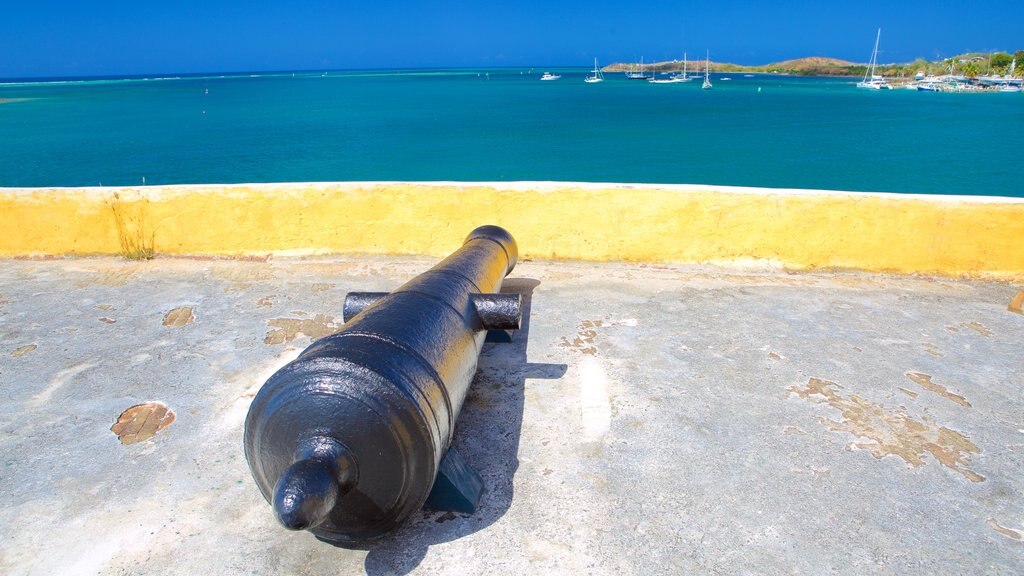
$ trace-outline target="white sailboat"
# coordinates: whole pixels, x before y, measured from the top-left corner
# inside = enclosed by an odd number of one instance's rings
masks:
[[[704,80],[702,86],[702,90],[708,90],[712,88],[712,84],[709,79],[709,67],[710,63],[709,56],[709,50],[706,56],[706,62]]]
[[[678,74],[674,75],[674,78],[677,78],[679,82],[688,82],[694,79],[688,75],[687,64],[687,56],[685,51],[684,53],[684,68],[681,76]]]
[[[597,60],[595,56],[594,63],[594,68],[593,75],[587,77],[583,80],[587,83],[593,83],[602,82],[604,79],[603,74],[598,67]]]
[[[562,77],[559,75],[552,74],[549,72],[544,72],[541,77],[540,80],[545,81],[559,80]]]
[[[857,83],[857,88],[862,88],[879,90],[884,89],[891,89],[882,76],[875,74],[877,59],[878,48],[880,37],[880,28],[876,37],[876,42],[873,50],[869,67],[862,82]]]
[[[627,72],[626,75],[627,79],[634,80],[644,80],[648,78],[644,73],[644,62],[642,56],[640,66],[640,72],[633,71]]]

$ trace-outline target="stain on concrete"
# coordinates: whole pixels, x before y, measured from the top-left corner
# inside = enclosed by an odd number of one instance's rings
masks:
[[[560,346],[587,355],[596,355],[598,351],[594,341],[598,335],[597,329],[609,327],[628,326],[636,326],[638,322],[634,319],[626,319],[617,321],[603,320],[583,320],[577,327],[577,334],[571,339],[564,337],[561,338]]]
[[[315,293],[320,293],[328,291],[334,287],[334,284],[324,283],[314,283],[311,287],[311,291]]]
[[[783,356],[780,355],[774,352],[769,352],[767,356],[768,356],[768,358],[772,360],[779,361],[783,359]]]
[[[9,300],[4,299],[4,294],[2,293],[0,293],[0,306],[5,305],[9,303]]]
[[[937,394],[954,402],[964,407],[969,408],[972,406],[964,397],[950,392],[943,386],[932,382],[930,375],[916,372],[906,372],[906,376],[923,388],[925,390]]]
[[[603,322],[599,320],[594,321],[590,320],[583,320],[577,327],[577,333],[571,340],[562,336],[560,345],[564,348],[571,349],[586,355],[594,355],[598,352],[594,342],[597,336],[597,332],[596,328],[603,326]]]
[[[960,329],[956,326],[948,325],[947,327],[946,325],[946,330],[952,333],[959,333]]]
[[[159,402],[151,402],[133,406],[122,412],[115,424],[110,429],[124,445],[128,445],[144,441],[152,437],[158,432],[171,424],[175,419],[175,413],[165,405]]]
[[[95,308],[100,310],[109,311],[113,309],[113,305],[109,304],[96,304]]]
[[[995,531],[1001,535],[1010,539],[1020,542],[1024,542],[1024,532],[1002,526],[993,518],[989,518],[986,523]]]
[[[968,322],[962,323],[961,322],[960,326],[973,330],[984,336],[988,337],[993,335],[993,332],[985,326],[979,322],[975,321]]]
[[[1008,306],[1008,311],[1024,315],[1024,291],[1021,291],[1013,298]]]
[[[900,387],[898,387],[899,392],[900,391],[911,398],[916,398],[920,395],[919,394],[910,390]]]
[[[116,323],[116,320],[108,317],[103,317],[99,318],[99,321],[107,324],[111,324]]]
[[[312,318],[279,318],[268,320],[267,324],[271,329],[265,336],[264,342],[271,345],[282,344],[293,341],[301,336],[305,336],[315,340],[333,334],[344,325],[336,321],[334,317],[321,314],[317,314]]]
[[[167,312],[163,321],[163,326],[172,328],[184,326],[195,321],[195,318],[192,307],[179,307]]]
[[[936,357],[942,357],[943,355],[940,350],[935,344],[928,342],[922,344],[924,351],[930,355]]]
[[[264,296],[266,297],[259,298],[256,302],[257,307],[268,308],[273,306],[273,301],[272,296]]]
[[[983,482],[985,478],[968,468],[971,453],[980,454],[980,449],[959,433],[945,427],[937,426],[935,422],[926,417],[919,421],[910,417],[902,407],[891,409],[853,395],[844,398],[838,391],[843,389],[838,383],[811,377],[805,387],[792,386],[787,389],[801,398],[818,403],[825,403],[841,412],[843,421],[836,421],[821,417],[817,420],[835,432],[846,432],[870,441],[853,443],[852,447],[869,450],[874,457],[879,459],[891,455],[900,457],[912,467],[920,467],[925,463],[924,456],[929,453],[941,464],[957,472],[972,482]]]
[[[37,349],[38,348],[37,344],[29,344],[15,349],[11,354],[14,357],[20,357],[25,355]]]

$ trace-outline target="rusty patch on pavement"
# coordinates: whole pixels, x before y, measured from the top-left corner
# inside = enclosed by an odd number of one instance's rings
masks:
[[[192,307],[179,307],[167,312],[163,321],[163,326],[172,328],[176,327],[180,327],[195,321],[195,318]]]
[[[961,323],[960,326],[973,330],[986,337],[993,335],[993,332],[981,323],[976,321]]]
[[[994,530],[1001,535],[1019,542],[1024,542],[1024,532],[1002,526],[993,518],[989,518],[986,523]]]
[[[891,409],[853,395],[845,397],[838,392],[843,388],[838,383],[811,377],[805,387],[792,386],[787,389],[801,398],[818,403],[824,403],[840,411],[843,418],[840,422],[818,416],[818,421],[834,432],[847,432],[870,442],[852,443],[853,447],[869,450],[874,457],[880,459],[889,455],[897,456],[913,467],[920,467],[925,463],[924,456],[929,453],[941,464],[959,473],[972,482],[983,482],[985,478],[968,468],[971,453],[980,454],[980,449],[959,433],[945,427],[937,426],[934,421],[926,417],[919,421],[910,417],[904,408]]]
[[[268,320],[267,324],[271,329],[266,335],[264,340],[265,344],[283,344],[296,339],[303,335],[314,340],[333,334],[344,325],[336,321],[334,317],[321,314],[317,314],[312,318],[279,318]]]
[[[565,337],[561,338],[561,347],[572,349],[587,355],[595,355],[597,351],[594,341],[597,336],[596,328],[603,326],[602,320],[583,320],[578,326],[578,332],[571,341]]]
[[[31,344],[23,346],[16,349],[12,352],[12,357],[20,357],[25,355],[35,350],[38,346],[35,344]]]
[[[969,408],[972,406],[964,397],[948,391],[944,386],[933,383],[930,375],[916,372],[907,372],[906,376],[927,391],[932,392],[948,399],[964,407]]]
[[[152,437],[158,432],[171,424],[175,419],[175,413],[163,404],[158,402],[151,402],[133,406],[124,411],[110,430],[117,435],[122,444],[128,445],[144,441]]]
[[[1008,306],[1008,311],[1013,312],[1019,314],[1024,314],[1024,291],[1021,291],[1013,298]]]

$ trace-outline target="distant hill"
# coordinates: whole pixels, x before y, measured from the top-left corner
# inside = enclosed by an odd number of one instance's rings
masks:
[[[1016,60],[1016,76],[1024,74],[1024,50],[1013,53],[996,52],[991,54],[987,53],[972,52],[937,61],[929,61],[920,58],[909,63],[878,63],[876,73],[887,77],[900,78],[913,78],[917,73],[932,74],[958,73],[971,77],[989,73],[1006,74],[1012,61]],[[748,66],[712,61],[709,68],[713,72],[768,73],[813,76],[842,76],[861,77],[866,73],[867,65],[833,58],[816,56],[789,60],[764,65]],[[643,70],[663,72],[682,70],[682,61],[646,63]],[[637,63],[614,63],[602,69],[607,72],[622,72],[639,69]],[[706,62],[702,59],[689,61],[689,71],[695,73],[703,71]]]
[[[747,66],[730,63],[711,61],[710,70],[714,72],[779,73],[798,75],[831,76],[859,76],[863,74],[866,65],[833,58],[821,57],[807,57],[763,65]],[[647,72],[653,69],[660,72],[680,69],[682,65],[681,61],[647,63],[644,68]],[[623,72],[638,68],[636,63],[615,63],[603,68],[607,72]],[[693,71],[703,70],[705,63],[703,59],[689,62],[689,69]]]

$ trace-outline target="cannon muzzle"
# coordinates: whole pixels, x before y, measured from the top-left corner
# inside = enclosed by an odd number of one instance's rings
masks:
[[[517,261],[517,244],[508,232],[494,225],[475,229],[460,248],[437,265],[390,293],[350,293],[344,304],[345,325],[336,333],[317,341],[272,376],[256,395],[245,421],[245,453],[254,479],[284,528],[311,531],[321,539],[340,544],[358,544],[380,536],[401,524],[429,500],[432,504],[468,512],[474,510],[482,491],[482,481],[450,447],[454,425],[470,385],[487,331],[519,328],[520,294],[499,294],[502,281]]]

